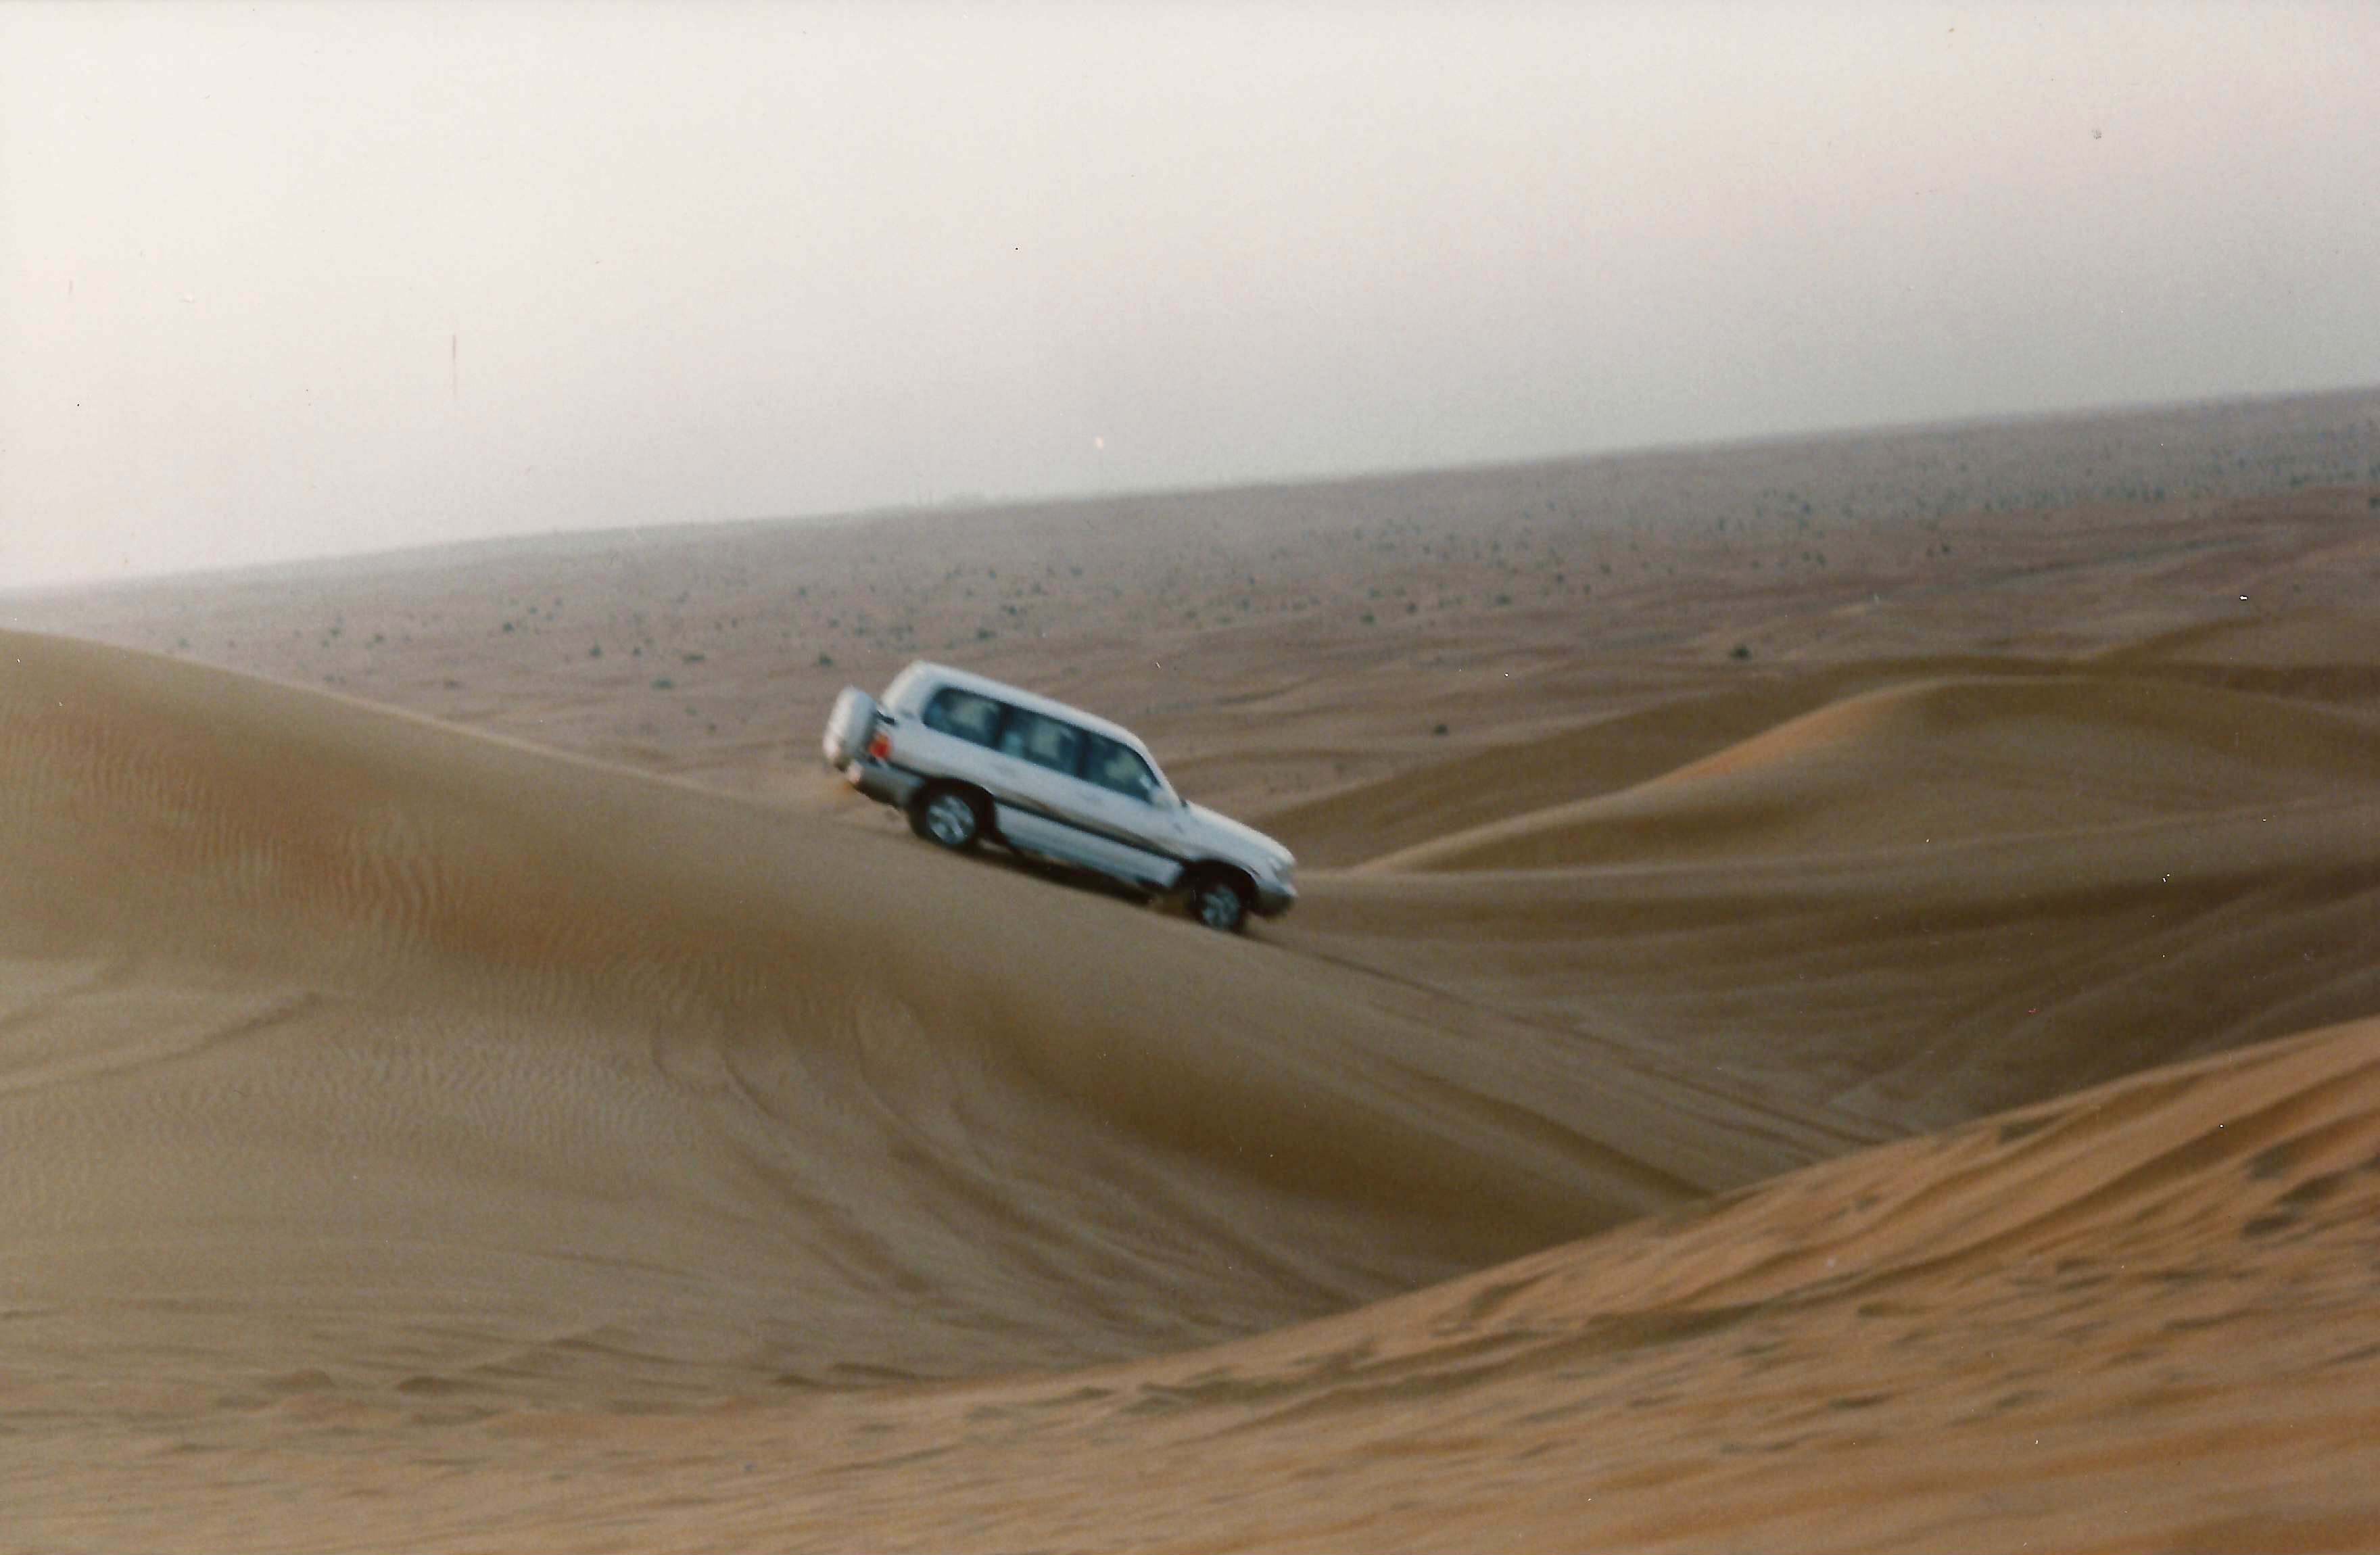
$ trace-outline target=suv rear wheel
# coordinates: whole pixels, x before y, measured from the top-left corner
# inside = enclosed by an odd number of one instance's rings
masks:
[[[980,839],[985,826],[978,800],[963,790],[945,786],[928,789],[917,797],[910,811],[910,824],[915,833],[952,851],[970,851]]]
[[[1248,903],[1247,888],[1221,870],[1206,870],[1196,873],[1189,881],[1187,901],[1191,915],[1205,926],[1226,933],[1238,931],[1245,926]]]

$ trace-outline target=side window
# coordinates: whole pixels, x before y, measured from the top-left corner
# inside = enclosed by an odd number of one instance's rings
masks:
[[[922,713],[922,722],[930,729],[983,746],[991,746],[1002,709],[1001,704],[988,698],[947,686],[934,695]]]
[[[1089,735],[1089,754],[1085,774],[1093,784],[1143,802],[1151,802],[1160,789],[1159,782],[1147,762],[1133,749],[1103,735]]]
[[[1006,709],[1006,718],[1001,733],[999,747],[1002,752],[1071,775],[1077,771],[1085,736],[1083,732],[1061,721],[1013,707]]]

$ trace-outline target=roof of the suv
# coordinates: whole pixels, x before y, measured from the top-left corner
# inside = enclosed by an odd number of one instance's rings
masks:
[[[1006,701],[1031,711],[1067,721],[1120,741],[1146,756],[1149,754],[1144,742],[1128,729],[1099,716],[1045,696],[978,674],[921,659],[905,667],[896,680],[915,675],[921,682],[930,681],[935,686],[952,686]]]

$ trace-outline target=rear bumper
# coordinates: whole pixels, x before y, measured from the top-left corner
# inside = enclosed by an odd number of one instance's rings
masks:
[[[868,797],[905,810],[925,782],[923,775],[863,756],[847,763],[841,771],[844,780]]]

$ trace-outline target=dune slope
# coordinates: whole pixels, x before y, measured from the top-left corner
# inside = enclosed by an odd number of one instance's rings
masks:
[[[1534,812],[1610,794],[1661,776],[1846,698],[1911,681],[1964,676],[2064,674],[2059,662],[1937,653],[1732,674],[1715,690],[1701,677],[1630,711],[1406,768],[1388,776],[1271,809],[1263,823],[1312,864],[1340,869]]]
[[[2364,1549],[2380,1519],[2380,1355],[2367,1316],[2380,1235],[2380,1023],[2366,1021],[2127,1080],[1947,1134],[1880,1148],[1364,1309],[1216,1348],[1062,1375],[798,1396],[659,1417],[577,1409],[478,1415],[439,1399],[352,1403],[309,1380],[212,1403],[133,1393],[109,1420],[86,1408],[0,1460],[25,1539],[272,1549],[391,1540],[423,1549],[517,1548],[1577,1549]],[[140,1454],[139,1477],[110,1474],[92,1447]]]
[[[2023,553],[1920,577],[1898,604],[1847,547],[1839,589],[1777,597],[1827,654],[1729,656],[1751,596],[1706,570],[1704,626],[1676,624],[1677,588],[1596,583],[1616,658],[1583,653],[1571,615],[1485,606],[1475,645],[1409,612],[1449,652],[1401,662],[1364,641],[1235,637],[1241,659],[1143,665],[1137,619],[1111,655],[1036,648],[1051,683],[1146,697],[1230,794],[1293,794],[1385,771],[1269,817],[1313,856],[1299,911],[1234,942],[1013,869],[937,854],[805,765],[809,745],[662,699],[776,804],[749,803],[296,688],[57,639],[0,634],[0,1547],[1106,1548],[2366,1548],[2380,1519],[2371,1298],[2380,1269],[2380,726],[2355,552],[2314,553],[2246,584],[2239,536],[2015,535],[1996,518],[1972,539]],[[490,726],[618,759],[672,674],[728,660],[707,637],[594,660],[571,631],[526,646],[488,613],[544,569],[529,553],[434,631],[406,615],[225,624],[339,648],[422,630],[404,670],[507,711]],[[721,662],[776,711],[783,657]],[[2362,492],[2323,508],[2321,536],[2368,534]],[[540,678],[500,655],[558,651],[578,676]],[[2231,613],[2304,583],[2321,609]],[[2034,635],[2009,632],[2010,591],[2034,594]],[[575,715],[551,691],[618,676]]]
[[[1866,854],[1527,871],[1349,875],[1318,881],[1281,941],[1305,954],[1395,970],[1534,1021],[1597,1031],[1652,1062],[1870,1119],[1888,1132],[1937,1128],[2131,1072],[2368,1014],[2380,1004],[2380,803],[2343,800],[2192,821]]]
[[[1864,1118],[1890,1132],[1937,1128],[2161,1063],[2366,1014],[2380,1006],[2380,731],[2322,706],[2211,686],[2039,673],[2020,678],[1930,677],[1858,692],[1623,790],[1474,826],[1312,881],[1306,903],[1279,936],[1301,953],[1412,978],[1533,1021],[1601,1034],[1653,1066]],[[1494,769],[1511,792],[1558,785],[1566,756],[1609,724],[1514,749]],[[1620,720],[1612,737],[1624,758],[1652,730],[1709,730],[1705,701]]]
[[[2380,784],[2380,730],[2314,708],[2248,693],[2100,676],[1925,679],[1897,684],[1834,702],[1620,793],[1574,801],[1453,833],[1370,861],[1377,869],[1534,869],[1595,863],[1845,853],[2047,832],[2092,832],[2143,821],[2291,804]]]
[[[0,1124],[12,1143],[0,1185],[6,1284],[27,1309],[0,1340],[17,1355],[92,1355],[122,1342],[237,1378],[319,1369],[382,1386],[530,1391],[561,1379],[697,1392],[752,1379],[964,1373],[1103,1359],[1215,1340],[1343,1306],[1833,1153],[1852,1138],[1758,1099],[1665,1095],[1585,1048],[1356,970],[1294,966],[1279,952],[929,849],[209,670],[55,640],[10,636],[0,653]]]

